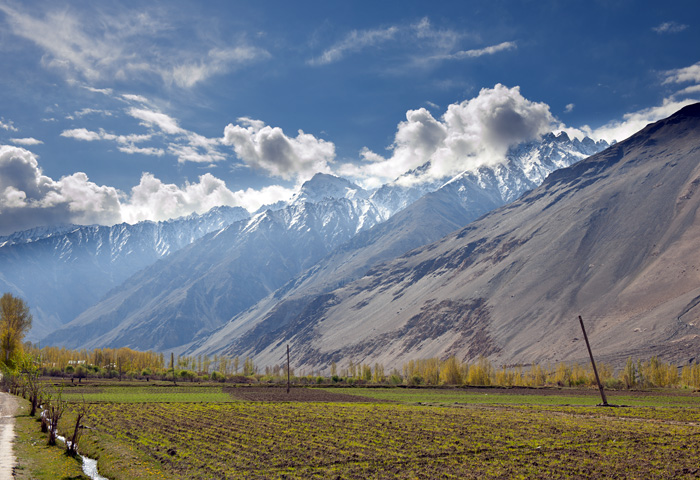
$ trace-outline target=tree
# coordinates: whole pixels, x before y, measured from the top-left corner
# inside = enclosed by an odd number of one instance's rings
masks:
[[[2,354],[1,360],[8,366],[12,363],[14,354],[20,351],[23,337],[31,327],[32,321],[32,316],[26,303],[20,298],[16,297],[9,293],[5,293],[0,299],[0,346]]]

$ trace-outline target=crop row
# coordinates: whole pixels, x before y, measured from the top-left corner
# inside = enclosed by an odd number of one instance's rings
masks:
[[[696,456],[700,446],[700,426],[686,421],[673,422],[654,418],[655,410],[611,409],[600,415],[601,409],[565,407],[434,407],[387,404],[247,403],[212,404],[94,404],[89,425],[99,432],[135,446],[159,462],[170,476],[188,478],[277,478],[283,476],[301,478],[381,478],[442,477],[446,478],[608,476],[641,477],[692,477],[698,468]]]

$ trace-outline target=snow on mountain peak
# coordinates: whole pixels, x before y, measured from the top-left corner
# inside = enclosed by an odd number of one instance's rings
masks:
[[[370,196],[364,189],[345,179],[328,174],[316,173],[314,177],[307,181],[301,186],[300,191],[295,194],[290,203],[297,203],[301,202],[318,203],[329,198],[334,199],[344,198],[352,200],[355,199],[365,199]]]

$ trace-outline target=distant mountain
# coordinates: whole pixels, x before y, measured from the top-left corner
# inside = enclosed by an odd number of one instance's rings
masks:
[[[484,354],[500,364],[581,360],[586,356],[576,316],[584,317],[595,353],[601,358],[619,364],[629,355],[635,358],[657,355],[681,363],[697,359],[700,343],[700,267],[697,261],[697,241],[700,229],[700,103],[649,126],[632,137],[578,163],[550,174],[542,185],[441,240],[369,270],[362,278],[304,301],[300,311],[280,322],[270,318],[242,331],[218,352],[253,356],[260,365],[280,363],[286,343],[291,346],[295,367],[326,368],[333,360],[396,365],[409,359],[453,356],[472,360]]]
[[[202,215],[194,215],[164,222],[142,222],[134,225],[122,224],[111,226],[62,226],[54,228],[37,228],[0,238],[0,291],[11,292],[24,298],[28,303],[34,318],[33,327],[26,339],[35,341],[71,320],[97,301],[106,293],[143,268],[191,243],[205,234],[250,216],[243,208],[218,207]]]
[[[402,178],[371,194],[347,180],[325,174],[318,174],[305,183],[289,203],[276,205],[246,221],[231,224],[228,228],[202,239],[183,251],[147,268],[134,277],[126,279],[98,304],[75,313],[75,320],[43,340],[54,344],[96,346],[127,346],[144,349],[186,348],[195,338],[199,342],[230,319],[246,312],[246,329],[257,323],[273,309],[293,314],[288,305],[302,306],[300,298],[326,291],[360,277],[375,263],[392,259],[411,249],[436,240],[536,185],[546,172],[585,158],[586,149],[604,148],[604,143],[572,140],[564,134],[552,135],[511,150],[506,164],[428,183],[417,189],[402,187]],[[71,334],[77,326],[86,337],[79,340]],[[406,175],[420,176],[427,169],[427,165]],[[220,334],[217,343],[229,341],[229,335]]]
[[[548,172],[570,165],[607,146],[605,142],[571,140],[566,133],[557,135],[548,134],[540,141],[523,144],[509,152],[507,163],[465,172],[453,178],[433,183],[425,183],[420,187],[403,188],[404,178],[381,188],[369,198],[376,204],[381,199],[385,202],[377,207],[389,220],[359,234],[303,273],[253,307],[239,314],[223,327],[206,338],[200,338],[187,347],[186,352],[191,354],[214,353],[236,349],[247,351],[252,344],[261,344],[266,336],[288,323],[318,296],[363,276],[375,265],[395,258],[410,250],[435,241],[476,219],[482,215],[516,198],[542,181]],[[417,177],[424,174],[429,165],[408,173],[405,177]],[[429,192],[416,201],[412,196],[421,194],[420,188]],[[404,206],[397,214],[393,210]],[[430,188],[438,188],[430,193]]]
[[[305,184],[295,202],[283,209],[265,211],[246,221],[241,221],[209,235],[132,277],[99,303],[62,328],[51,334],[46,341],[71,347],[126,346],[138,349],[166,350],[188,343],[197,335],[212,330],[281,286],[300,272],[310,267],[336,247],[347,241],[359,232],[380,222],[381,217],[373,206],[357,188],[337,189],[337,185],[350,183],[328,176],[318,176]],[[319,203],[310,203],[305,200],[314,198]],[[75,330],[82,332],[79,338],[74,335]]]
[[[459,192],[462,203],[473,205],[483,213],[517,198],[526,191],[539,186],[548,174],[557,169],[566,167],[610,146],[603,139],[596,142],[586,136],[582,141],[576,138],[572,139],[563,131],[558,134],[550,133],[545,135],[540,139],[524,143],[510,149],[506,156],[506,162],[490,166],[482,166],[476,169],[468,169],[456,176],[430,180],[426,180],[426,173],[430,168],[430,162],[408,172],[393,182],[386,184],[371,194],[371,200],[386,219],[405,208],[426,194],[437,190],[449,183]],[[486,202],[483,207],[478,204],[482,201]]]

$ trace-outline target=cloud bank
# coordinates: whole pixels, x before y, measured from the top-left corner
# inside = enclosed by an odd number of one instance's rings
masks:
[[[31,152],[20,147],[0,145],[0,235],[44,225],[69,224],[87,225],[92,224],[112,225],[122,222],[134,223],[145,220],[159,221],[195,213],[203,213],[218,205],[241,206],[253,212],[262,206],[289,199],[294,191],[280,186],[267,187],[260,190],[249,189],[234,192],[228,189],[223,181],[208,173],[200,176],[198,181],[180,186],[164,183],[150,173],[143,173],[139,184],[132,188],[128,195],[110,186],[101,186],[91,182],[85,173],[79,172],[55,180],[43,174],[36,156]]]
[[[49,224],[72,223],[86,224],[97,223],[113,224],[120,222],[119,199],[119,192],[111,187],[97,185],[89,180],[86,174],[80,172],[64,177],[56,181],[42,174],[35,156],[23,148],[4,145],[0,147],[0,221],[0,234],[8,234],[18,230]],[[4,230],[10,227],[12,231]]]

